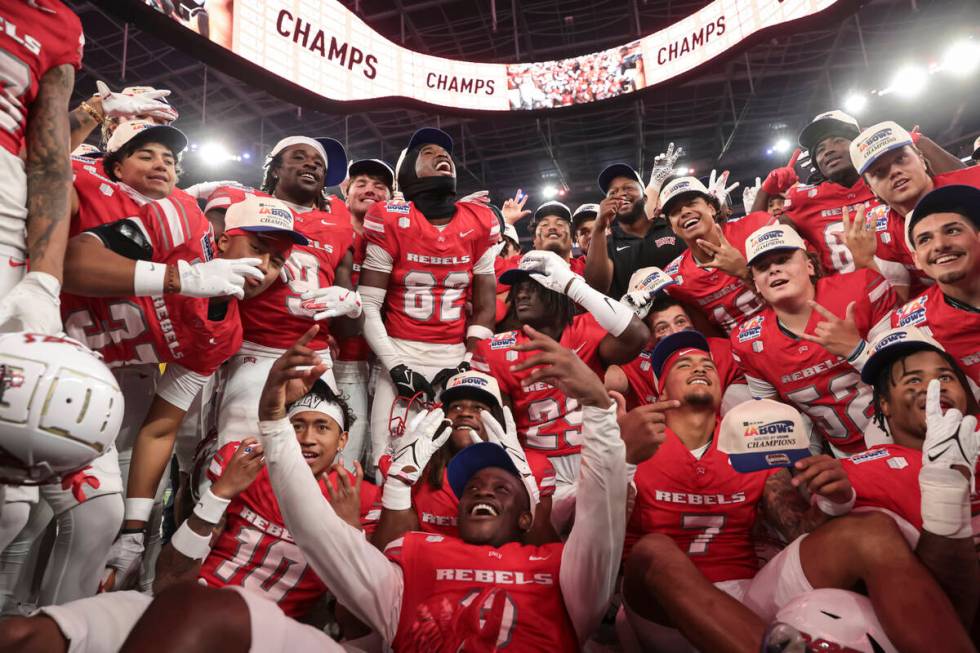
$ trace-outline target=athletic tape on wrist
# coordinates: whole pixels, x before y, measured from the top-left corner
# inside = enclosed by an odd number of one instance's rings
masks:
[[[411,498],[411,486],[406,485],[402,482],[389,476],[384,485],[382,496],[382,507],[391,510],[406,510],[411,509],[412,505]]]
[[[193,513],[206,522],[212,524],[216,524],[220,521],[230,502],[230,500],[218,497],[208,488],[195,507]]]
[[[126,498],[124,504],[124,520],[130,520],[148,522],[151,514],[154,503],[154,499],[150,498]]]
[[[921,502],[920,506],[924,530],[939,536],[953,538],[964,538],[972,536],[972,528],[969,495],[970,482],[957,470],[950,468],[923,466],[919,475]]]
[[[194,560],[203,560],[210,552],[211,548],[209,535],[201,535],[192,530],[186,520],[174,534],[171,539],[171,543],[175,550],[187,557]]]
[[[824,514],[834,517],[844,515],[850,512],[853,508],[856,501],[856,491],[852,488],[851,498],[846,503],[837,503],[825,497],[818,495],[812,495],[813,501]]]
[[[165,264],[146,261],[136,261],[135,266],[133,282],[134,286],[134,296],[154,296],[163,295],[167,268]]]

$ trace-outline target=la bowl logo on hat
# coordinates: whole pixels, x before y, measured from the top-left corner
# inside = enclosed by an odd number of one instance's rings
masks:
[[[782,230],[772,230],[759,235],[755,238],[756,245],[760,245],[770,240],[775,239],[782,238],[784,234],[783,234]]]
[[[487,387],[488,383],[486,379],[475,376],[465,376],[455,380],[455,382],[451,387],[462,386],[470,386]]]
[[[493,337],[490,342],[490,347],[492,350],[499,349],[505,349],[513,347],[516,343],[516,331],[511,331],[501,334],[499,334]]]
[[[761,435],[771,435],[791,433],[794,429],[794,423],[790,420],[782,420],[774,422],[767,423],[757,426],[751,425],[746,428],[744,432],[744,437],[753,437]]]
[[[926,304],[928,297],[923,295],[908,303],[902,307],[897,311],[898,323],[900,327],[904,327],[921,323],[926,321]]]
[[[264,224],[271,224],[288,227],[291,227],[293,219],[292,215],[287,209],[277,206],[264,204],[259,207],[258,213],[260,217],[260,222]]]
[[[877,352],[890,346],[898,342],[905,340],[909,335],[907,331],[901,331],[889,335],[879,341],[875,346],[874,351]]]
[[[763,316],[755,316],[745,323],[739,328],[738,337],[738,342],[745,342],[760,337],[763,324]]]
[[[877,142],[889,138],[893,135],[893,128],[889,126],[881,129],[874,133],[858,146],[862,154],[866,152],[867,149],[873,146]]]
[[[674,186],[672,190],[675,193],[686,189],[690,187],[691,183],[688,181],[681,181]]]

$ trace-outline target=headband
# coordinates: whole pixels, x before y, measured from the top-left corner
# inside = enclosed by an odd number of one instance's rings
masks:
[[[291,420],[296,414],[303,412],[314,412],[331,417],[340,426],[342,431],[346,431],[347,429],[344,411],[340,404],[330,400],[326,400],[317,395],[310,393],[290,405],[287,414],[287,418]]]

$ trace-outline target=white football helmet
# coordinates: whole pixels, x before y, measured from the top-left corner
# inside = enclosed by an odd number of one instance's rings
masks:
[[[781,609],[767,632],[763,648],[765,652],[800,653],[815,651],[844,651],[854,653],[899,653],[885,634],[867,597],[849,591],[836,589],[817,589],[798,596]]]
[[[119,430],[124,411],[123,395],[113,375],[96,354],[77,341],[68,338],[23,332],[0,334],[0,481],[10,484],[33,484],[47,482],[83,467],[105,451],[113,442]]]

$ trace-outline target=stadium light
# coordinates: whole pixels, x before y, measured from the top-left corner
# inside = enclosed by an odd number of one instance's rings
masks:
[[[543,187],[541,192],[544,199],[549,200],[553,199],[558,195],[558,190],[553,186],[549,185]]]
[[[246,152],[244,153],[243,153],[241,158],[245,160],[249,160],[251,157],[250,153]]]
[[[229,161],[242,161],[243,156],[231,154],[229,150],[221,143],[211,141],[203,144],[198,148],[197,152],[199,156],[206,165],[213,166],[217,166]]]
[[[927,87],[929,80],[929,72],[925,67],[915,64],[910,64],[903,67],[896,72],[888,91],[906,99],[911,99],[916,97]]]
[[[775,142],[772,147],[772,151],[780,154],[784,154],[790,151],[792,144],[790,140],[784,137],[782,137]]]
[[[844,99],[843,107],[846,112],[850,114],[857,115],[861,114],[867,106],[868,100],[867,96],[859,92],[852,92]]]
[[[942,62],[942,69],[950,72],[956,76],[965,77],[973,73],[980,65],[980,44],[972,40],[964,39],[953,43],[945,52]]]

